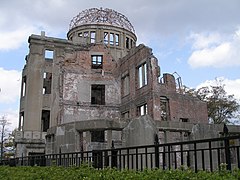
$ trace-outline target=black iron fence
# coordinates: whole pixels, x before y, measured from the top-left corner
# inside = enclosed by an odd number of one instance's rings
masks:
[[[81,152],[52,154],[42,155],[35,155],[11,159],[10,165],[25,166],[31,166],[35,165],[42,166],[63,166],[67,167],[72,166],[80,166],[84,163],[92,166],[96,168],[115,167],[119,169],[131,169],[142,170],[146,168],[160,168],[164,169],[191,168],[196,172],[199,170],[208,170],[213,171],[223,167],[229,170],[236,168],[240,168],[240,158],[239,154],[240,142],[240,136],[230,136],[226,137],[182,142],[159,144],[157,140],[154,145],[119,148],[114,148],[103,150],[97,150]]]

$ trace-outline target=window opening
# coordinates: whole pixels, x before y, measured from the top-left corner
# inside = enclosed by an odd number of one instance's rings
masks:
[[[143,86],[147,85],[147,66],[145,62],[143,65],[142,63],[142,65],[138,67],[138,82],[139,88],[143,87]]]
[[[103,56],[101,55],[93,55],[91,56],[92,64],[92,69],[102,69],[103,65]]]
[[[44,71],[43,78],[45,79],[47,77],[47,73],[45,72]]]
[[[80,37],[84,36],[83,35],[82,32],[78,33],[79,38]]]
[[[53,50],[45,50],[45,60],[51,60],[49,61],[53,60]]]
[[[119,46],[119,34],[115,34],[115,45],[118,46]]]
[[[145,62],[143,65],[143,69],[144,73],[143,71],[144,76],[143,77],[143,81],[144,83],[142,84],[147,85],[148,81],[147,83],[147,65]]]
[[[96,35],[95,31],[92,31],[90,34],[90,43],[95,43],[95,39]]]
[[[105,85],[92,85],[91,88],[91,104],[105,105]]]
[[[24,112],[20,112],[19,123],[19,130],[22,131],[23,131],[24,119]]]
[[[108,44],[108,32],[104,32],[104,44]]]
[[[105,135],[104,131],[91,131],[91,142],[104,142],[105,140]]]
[[[114,34],[112,33],[110,33],[110,45],[114,45]]]
[[[42,130],[43,132],[47,132],[47,129],[49,129],[50,121],[50,110],[42,110],[42,122],[41,127],[42,125]]]
[[[129,75],[127,75],[123,77],[122,80],[122,95],[125,96],[129,94],[130,92],[130,82]]]
[[[85,38],[89,37],[89,32],[84,32],[84,38]]]
[[[25,75],[22,79],[22,94],[21,92],[23,98],[26,94],[26,77]]]
[[[137,112],[138,116],[142,116],[148,114],[147,110],[148,112],[147,108],[147,104],[144,104],[140,106],[139,105],[137,109],[138,113]]]
[[[122,113],[122,118],[129,118],[130,116],[129,115],[129,111]]]
[[[126,37],[126,48],[129,49],[130,48],[129,45],[129,39],[130,38]]]
[[[189,122],[189,119],[187,118],[180,118],[180,122]]]
[[[160,99],[160,103],[161,117],[162,122],[163,121],[167,121],[168,119],[169,112],[168,99],[165,97],[161,97]]]
[[[52,73],[46,72],[44,72],[43,77],[43,94],[51,94],[51,90],[52,78]]]

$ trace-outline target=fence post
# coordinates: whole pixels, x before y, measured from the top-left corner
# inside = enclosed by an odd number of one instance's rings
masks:
[[[114,143],[114,141],[112,141],[111,154],[111,167],[114,168],[112,167],[117,167],[117,150],[115,150]]]
[[[22,156],[21,160],[22,158],[21,162],[21,166],[23,166],[23,154],[22,152]]]
[[[228,136],[228,132],[229,132],[227,127],[226,124],[224,124],[223,131],[225,137],[224,141],[225,147],[225,155],[227,167],[227,170],[231,170],[231,156],[230,151],[229,138],[227,138]]]
[[[227,168],[227,170],[231,170],[231,160],[230,151],[229,140],[227,137],[224,141],[226,142],[224,142],[225,144],[225,153]]]
[[[159,165],[159,143],[158,136],[159,135],[155,134],[155,142],[154,140],[155,148],[155,167],[157,168],[161,167]]]
[[[62,165],[61,158],[61,146],[59,149],[59,165],[57,166],[61,166]],[[57,161],[57,158],[56,159]]]

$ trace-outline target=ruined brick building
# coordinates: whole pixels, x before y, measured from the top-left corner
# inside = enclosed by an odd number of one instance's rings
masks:
[[[66,152],[73,152],[86,150],[110,148],[113,140],[116,147],[135,145],[138,141],[134,140],[135,144],[128,139],[137,138],[145,144],[151,144],[152,140],[144,139],[144,131],[134,137],[130,134],[124,134],[124,129],[141,117],[153,121],[161,142],[166,142],[176,140],[180,141],[188,138],[217,136],[223,127],[212,126],[208,124],[207,107],[205,103],[193,97],[181,93],[181,78],[172,74],[161,74],[157,59],[150,48],[142,44],[136,45],[137,37],[130,21],[123,15],[111,9],[93,8],[81,12],[71,21],[67,39],[62,39],[45,36],[44,32],[39,35],[30,35],[29,40],[29,53],[26,57],[26,63],[22,72],[22,83],[19,120],[19,128],[15,136],[17,157],[35,154]]]

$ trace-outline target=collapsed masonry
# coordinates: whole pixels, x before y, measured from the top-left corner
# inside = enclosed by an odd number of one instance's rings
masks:
[[[40,35],[30,35],[29,40],[29,53],[26,57],[26,64],[22,73],[22,84],[20,104],[19,129],[15,136],[16,148],[16,157],[38,154],[65,152],[73,152],[97,149],[110,148],[113,140],[116,147],[148,144],[152,144],[154,136],[149,134],[158,134],[161,143],[219,136],[223,129],[223,125],[208,125],[207,108],[205,103],[193,97],[181,93],[181,82],[179,77],[175,79],[174,75],[165,73],[161,76],[158,60],[153,54],[151,49],[142,44],[136,46],[137,38],[132,25],[125,16],[111,9],[100,9],[92,8],[82,12],[71,21],[70,29],[67,35],[68,39],[62,39],[45,36],[44,32]],[[229,126],[230,133],[239,132],[239,128],[235,126]],[[156,127],[151,130],[152,122]],[[145,119],[143,124],[139,117]],[[137,129],[132,131],[128,129]]]

